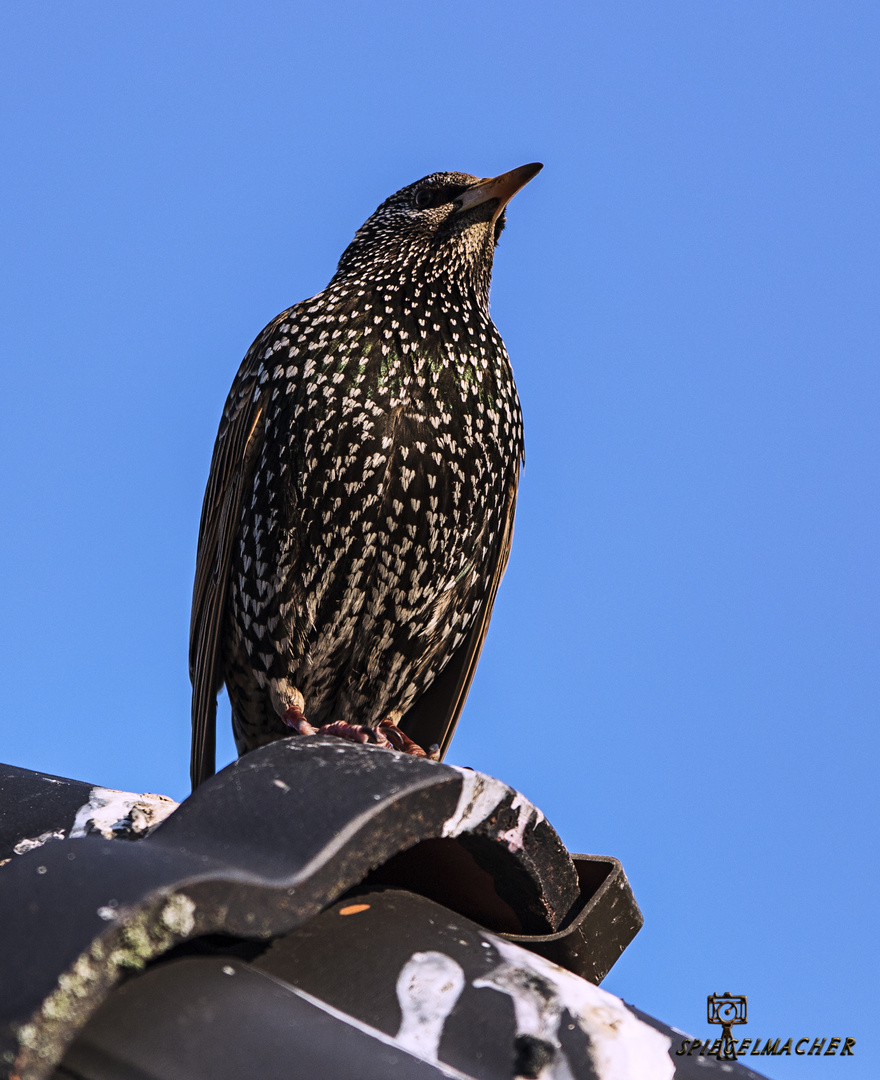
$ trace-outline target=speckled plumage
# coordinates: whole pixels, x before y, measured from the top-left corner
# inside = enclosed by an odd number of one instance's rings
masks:
[[[239,753],[292,733],[282,717],[289,706],[301,707],[313,725],[337,721],[374,727],[389,717],[414,737],[428,738],[446,747],[467,693],[509,549],[523,444],[521,412],[507,353],[487,309],[494,247],[504,222],[504,204],[541,166],[526,166],[489,182],[460,173],[432,174],[389,197],[357,232],[326,290],[278,315],[259,335],[239,368],[221,419],[202,512],[191,628],[190,667],[193,684],[193,784],[213,774],[215,696],[225,680],[232,705],[234,732]]]

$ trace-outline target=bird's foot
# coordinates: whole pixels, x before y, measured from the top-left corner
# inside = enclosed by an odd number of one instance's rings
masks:
[[[396,722],[389,717],[384,718],[377,727],[369,727],[365,725],[353,725],[342,721],[338,721],[315,728],[307,719],[299,706],[295,704],[288,706],[282,715],[283,722],[299,735],[331,735],[361,744],[369,743],[410,755],[420,757],[439,758],[439,747],[432,747],[428,753],[398,728]]]
[[[285,711],[282,716],[283,722],[291,728],[298,734],[303,735],[309,735],[316,734],[318,730],[312,725],[308,721],[299,707],[295,705],[291,705]]]
[[[315,728],[307,719],[297,706],[289,706],[281,719],[298,734],[305,735],[319,734],[336,736],[356,743],[377,745],[387,749],[393,749],[409,755],[421,757],[432,756],[402,732],[391,718],[385,718],[375,729],[364,725],[353,725],[342,721],[338,721]]]
[[[396,724],[390,717],[386,717],[379,725],[380,732],[391,746],[400,752],[414,756],[423,757],[429,756],[424,749],[412,740],[402,731],[398,728]]]
[[[391,748],[391,743],[379,734],[375,729],[371,729],[363,725],[354,725],[341,721],[337,721],[323,726],[317,730],[319,734],[331,735],[346,739],[361,744],[372,743]]]

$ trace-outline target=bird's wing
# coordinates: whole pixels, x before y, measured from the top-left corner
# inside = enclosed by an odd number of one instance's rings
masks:
[[[495,548],[491,579],[480,615],[463,642],[425,692],[410,708],[398,724],[407,736],[426,749],[435,744],[439,746],[439,760],[443,758],[449,746],[471,685],[486,635],[498,588],[509,558],[512,542],[519,471],[519,462],[506,489],[503,522]]]
[[[285,312],[267,326],[251,347],[241,365],[225,405],[216,440],[201,515],[191,618],[189,654],[190,676],[193,688],[192,707],[191,777],[193,789],[215,773],[215,728],[217,695],[224,682],[221,635],[227,595],[233,544],[237,533],[243,497],[250,487],[250,481],[264,438],[264,402],[261,398],[259,380],[260,361],[267,342],[281,319],[290,314]]]

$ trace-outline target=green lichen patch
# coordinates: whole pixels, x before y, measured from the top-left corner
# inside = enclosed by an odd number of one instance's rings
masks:
[[[195,926],[196,906],[192,899],[179,892],[146,909],[128,915],[121,909],[118,914],[116,926],[94,940],[88,951],[80,956],[69,970],[59,976],[56,988],[44,1001],[40,1009],[18,1031],[20,1050],[11,1074],[19,1080],[42,1080],[50,1074],[65,1052],[67,1046],[124,972],[141,970],[148,962],[191,934]]]

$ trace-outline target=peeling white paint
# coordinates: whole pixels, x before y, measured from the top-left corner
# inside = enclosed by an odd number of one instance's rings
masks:
[[[401,971],[396,984],[396,991],[402,1014],[402,1021],[396,1038],[398,1043],[417,1056],[431,1062],[437,1062],[439,1046],[446,1020],[454,1007],[465,985],[465,976],[462,968],[453,958],[436,951],[414,953]]]
[[[153,794],[137,794],[98,787],[92,787],[89,801],[78,810],[70,834],[70,838],[80,838],[96,832],[109,839],[120,837],[137,838],[146,835],[173,812],[179,804],[165,796]]]
[[[66,838],[64,830],[46,831],[35,838],[25,838],[19,841],[13,848],[13,853],[19,855],[43,846],[48,840],[58,840]]]
[[[560,1046],[558,1032],[563,1006],[554,985],[536,973],[532,968],[529,959],[517,957],[518,963],[507,960],[473,983],[475,988],[491,988],[510,996],[513,1005],[518,1036],[525,1035],[549,1044],[554,1048],[555,1056],[540,1072],[541,1080],[573,1080],[573,1075],[567,1059]]]
[[[526,829],[530,826],[534,828],[545,819],[543,813],[518,792],[511,805],[511,809],[518,812],[517,822],[515,826],[503,833],[499,834],[499,838],[507,843],[508,847],[511,852],[522,850]]]
[[[669,1055],[670,1039],[640,1020],[616,997],[541,957],[493,935],[483,934],[502,957],[502,963],[472,984],[477,988],[491,987],[511,996],[519,1034],[530,1035],[557,1047],[556,1058],[541,1071],[540,1080],[571,1080],[571,1069],[559,1045],[558,1026],[565,1009],[590,1040],[591,1062],[599,1080],[673,1080],[674,1065]]]
[[[544,818],[542,812],[523,796],[499,780],[475,771],[455,766],[451,766],[462,776],[462,786],[455,812],[444,824],[442,833],[443,837],[455,837],[474,829],[493,813],[508,796],[513,796],[510,808],[518,815],[515,826],[499,835],[499,839],[506,843],[512,853],[522,849],[526,830],[531,826],[536,827]]]
[[[453,837],[472,830],[488,817],[513,790],[502,782],[487,775],[457,766],[451,766],[462,777],[462,786],[455,812],[444,824],[442,833],[443,837]]]

